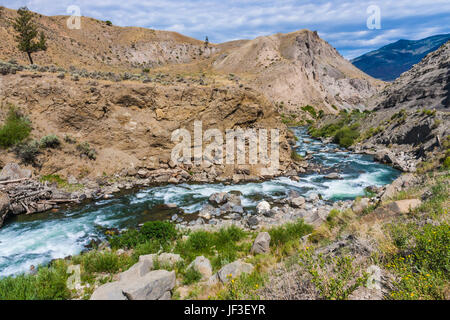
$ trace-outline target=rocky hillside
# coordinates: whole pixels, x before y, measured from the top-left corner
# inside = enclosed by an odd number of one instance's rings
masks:
[[[441,109],[446,110],[450,109],[450,41],[443,45],[436,51],[426,56],[420,63],[416,65],[409,71],[405,73],[392,84],[388,86],[379,94],[375,96],[371,104],[377,110],[392,108],[407,108],[405,109],[414,108]]]
[[[271,36],[259,37],[251,41],[232,43],[231,48],[227,50],[216,59],[213,64],[214,69],[229,73],[237,74],[254,88],[264,93],[273,101],[282,105],[287,112],[298,111],[300,107],[311,105],[329,113],[335,112],[332,106],[351,109],[355,107],[363,107],[365,99],[374,94],[384,84],[371,78],[356,68],[346,60],[331,46],[319,37],[317,33],[306,30],[285,34],[276,34]],[[226,47],[221,44],[219,48]]]
[[[67,24],[68,16],[46,16],[35,13],[35,20],[40,30],[44,32],[47,38],[48,48],[47,52],[36,53],[35,63],[42,65],[53,64],[67,68],[71,66],[93,70],[123,70],[133,68],[152,68],[169,64],[188,63],[208,56],[216,50],[211,45],[206,50],[203,42],[174,32],[161,31],[149,29],[132,27],[119,27],[107,25],[106,22],[85,17],[81,17],[81,29],[68,29]],[[4,8],[0,12],[0,60],[8,61],[14,59],[23,63],[28,63],[27,57],[16,49],[15,32],[11,24],[16,16],[16,11]]]
[[[272,104],[254,90],[236,87],[216,87],[180,84],[169,85],[136,83],[131,81],[119,83],[104,81],[62,79],[51,73],[33,73],[25,71],[14,75],[4,76],[3,89],[0,93],[1,108],[0,119],[4,121],[12,104],[31,120],[32,127],[31,138],[39,141],[43,136],[54,135],[59,137],[62,146],[50,151],[41,150],[36,159],[35,169],[41,175],[56,174],[66,177],[73,175],[77,178],[107,176],[115,174],[134,175],[141,169],[140,176],[148,176],[155,170],[176,169],[170,161],[172,148],[176,145],[171,140],[172,131],[183,128],[193,132],[193,121],[203,121],[203,129],[216,128],[220,130],[242,128],[280,128],[280,156],[281,165],[284,169],[291,162],[290,147],[286,139],[289,135],[286,127],[281,121]],[[231,178],[236,173],[233,166],[218,166],[211,165],[199,168],[183,168],[191,171],[192,176],[187,175],[187,180],[210,181],[220,177]],[[12,152],[1,150],[3,165],[17,160]],[[260,170],[259,165],[254,165],[249,168],[241,168],[248,175],[259,176]],[[165,172],[159,182],[166,182],[178,174]]]
[[[415,171],[418,164],[426,162],[435,162],[438,166],[440,161],[448,157],[450,118],[449,108],[450,104],[450,41],[435,52],[431,53],[412,69],[404,74],[380,93],[372,98],[369,104],[373,110],[367,111],[362,114],[355,113],[342,115],[337,119],[333,117],[327,117],[320,122],[314,130],[319,135],[328,137],[339,134],[351,140],[352,148],[356,151],[375,155],[378,160],[391,164],[404,171]],[[342,132],[343,126],[346,132]]]
[[[356,58],[351,61],[358,68],[375,78],[387,81],[393,81],[399,77],[404,72],[410,70],[413,66],[421,61],[428,54],[437,50],[441,45],[450,40],[450,34],[438,35],[419,40],[401,40],[383,47],[377,50],[368,53]]]
[[[210,77],[214,83],[230,82],[244,86],[249,86],[263,94],[271,101],[283,106],[280,112],[302,114],[300,107],[310,105],[327,113],[333,113],[342,108],[363,107],[365,100],[384,86],[383,82],[373,79],[356,68],[314,32],[304,30],[287,34],[279,34],[250,40],[235,41],[218,45],[212,44],[205,46],[204,42],[184,36],[174,32],[160,31],[142,28],[110,26],[104,21],[81,17],[81,30],[71,30],[66,25],[68,17],[64,16],[49,17],[37,14],[35,18],[40,30],[44,31],[48,39],[48,51],[36,53],[34,61],[38,66],[54,65],[58,68],[94,71],[106,71],[140,73],[146,73],[155,77],[162,74],[175,79],[178,75],[189,75],[196,74]],[[22,64],[28,63],[26,56],[17,50],[11,23],[16,15],[16,11],[4,8],[0,11],[0,60],[6,61],[15,60]]]

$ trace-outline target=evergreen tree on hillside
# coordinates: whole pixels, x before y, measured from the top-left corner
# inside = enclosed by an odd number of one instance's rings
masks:
[[[40,51],[46,51],[47,49],[46,41],[45,36],[42,31],[39,36],[39,40],[34,40],[38,35],[37,27],[33,20],[33,14],[29,11],[27,7],[23,7],[18,9],[18,17],[14,20],[13,25],[14,29],[19,34],[15,37],[18,43],[18,49],[23,52],[27,53],[29,59],[31,64],[34,64],[31,55],[32,53]]]

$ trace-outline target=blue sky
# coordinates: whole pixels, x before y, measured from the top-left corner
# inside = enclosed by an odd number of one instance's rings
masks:
[[[340,51],[342,55],[349,59],[400,39],[419,39],[437,34],[450,33],[450,0],[385,0],[377,1],[355,0],[330,1],[320,0],[163,0],[45,0],[0,0],[1,5],[14,9],[26,5],[32,10],[47,15],[65,15],[69,5],[76,5],[80,7],[82,15],[104,20],[110,20],[117,26],[136,26],[175,31],[202,40],[208,35],[210,41],[216,43],[239,39],[250,39],[279,32],[289,32],[305,28],[318,31],[320,36],[329,42]],[[367,29],[367,20],[370,15],[366,9],[371,5],[377,5],[381,11],[381,29]]]

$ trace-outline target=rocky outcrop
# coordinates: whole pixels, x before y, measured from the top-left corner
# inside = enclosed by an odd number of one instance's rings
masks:
[[[212,275],[212,268],[211,264],[209,260],[203,256],[196,257],[192,262],[187,268],[188,269],[192,268],[199,272],[202,276],[202,279],[205,280],[209,279]]]
[[[450,41],[443,45],[436,51],[429,54],[419,63],[410,70],[402,74],[392,85],[388,86],[378,95],[373,98],[370,105],[375,106],[375,110],[379,110],[392,108],[401,109],[419,108],[434,109],[444,109],[449,110],[450,106]]]
[[[180,183],[188,181],[203,182],[244,181],[261,179],[265,174],[262,169],[269,166],[261,163],[254,165],[221,164],[205,155],[200,164],[177,164],[171,161],[172,151],[179,141],[172,141],[172,133],[178,129],[186,129],[190,134],[190,160],[182,157],[176,160],[193,161],[194,123],[201,120],[203,133],[210,129],[217,129],[224,137],[228,129],[275,129],[280,129],[280,173],[290,168],[292,161],[290,155],[289,134],[274,106],[261,94],[254,90],[234,86],[204,86],[179,83],[168,85],[156,84],[120,83],[81,81],[74,83],[66,79],[58,79],[55,75],[45,74],[38,78],[33,78],[27,74],[8,75],[0,95],[1,99],[17,106],[29,118],[38,137],[53,134],[68,138],[62,142],[59,148],[41,152],[37,157],[40,175],[57,174],[61,177],[74,176],[77,180],[85,177],[93,179],[104,173],[108,176],[116,175],[150,179],[155,183]],[[80,145],[95,150],[96,158],[91,159],[80,151]],[[6,116],[6,112],[0,112],[0,120]],[[247,149],[238,151],[249,154]],[[203,151],[209,143],[205,141]]]
[[[291,33],[259,37],[253,40],[243,42],[231,47],[226,43],[218,46],[225,52],[214,59],[213,69],[246,77],[250,86],[263,93],[272,101],[276,103],[283,102],[280,108],[286,113],[302,114],[300,107],[311,105],[328,113],[336,112],[332,105],[343,108],[363,107],[365,100],[374,94],[382,87],[383,83],[368,76],[355,67],[338,53],[336,49],[320,38],[317,32],[306,30],[302,30]]]
[[[418,199],[409,199],[405,200],[395,201],[389,204],[388,203],[387,209],[388,209],[395,213],[400,214],[405,214],[410,212],[421,205],[422,201]]]
[[[89,300],[169,300],[176,281],[175,271],[170,272],[165,270],[158,270],[145,273],[146,274],[134,273],[129,273],[128,276],[118,281],[105,284],[96,289]]]
[[[238,277],[242,274],[247,273],[247,274],[252,273],[254,269],[253,265],[238,260],[234,262],[226,265],[219,270],[217,274],[219,280],[223,283],[227,283],[232,279],[234,279]]]
[[[32,177],[32,173],[31,170],[21,168],[18,164],[14,163],[9,163],[5,165],[0,173],[0,181],[17,180],[24,179],[28,179]]]

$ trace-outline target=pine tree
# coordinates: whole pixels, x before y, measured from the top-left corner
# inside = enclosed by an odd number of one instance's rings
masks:
[[[45,36],[43,32],[40,33],[39,39],[37,42],[35,39],[38,35],[37,27],[33,20],[33,14],[29,11],[27,7],[23,7],[18,9],[18,16],[15,20],[13,24],[14,29],[18,32],[16,39],[18,42],[18,49],[23,52],[27,54],[31,64],[34,64],[31,55],[32,53],[40,51],[46,51],[47,49],[46,41]]]

